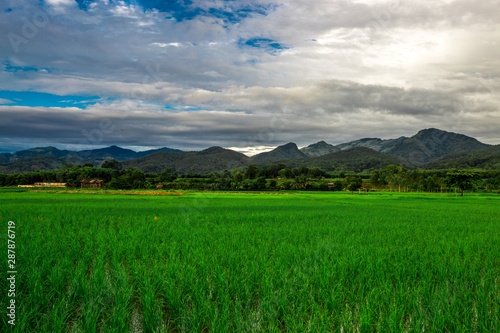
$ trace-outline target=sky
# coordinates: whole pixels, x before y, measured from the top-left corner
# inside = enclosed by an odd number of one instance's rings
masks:
[[[136,150],[167,147],[192,151],[218,145],[252,155],[291,141],[302,147],[322,140],[336,144],[367,137],[390,138],[415,135],[419,130],[431,127],[472,136],[485,143],[500,144],[500,21],[498,17],[498,0],[341,1],[327,0],[168,0],[1,0],[0,8],[0,151],[15,151],[33,147],[52,146],[62,149],[81,150],[115,145]]]

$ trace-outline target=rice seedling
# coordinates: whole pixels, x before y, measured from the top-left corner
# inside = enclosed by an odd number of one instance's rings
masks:
[[[1,193],[0,218],[4,227],[9,220],[16,221],[17,289],[16,327],[9,325],[7,316],[1,316],[2,331],[23,332],[402,332],[500,332],[500,197],[487,195],[463,197],[417,194],[350,195],[338,193],[297,193],[288,195],[197,193],[179,196],[115,195],[47,193]],[[1,296],[3,305],[9,300],[5,291]],[[2,290],[7,290],[7,280],[1,279]],[[3,244],[7,244],[6,231],[1,234]]]

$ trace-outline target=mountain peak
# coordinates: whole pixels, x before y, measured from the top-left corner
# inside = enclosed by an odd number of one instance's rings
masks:
[[[412,136],[415,137],[431,135],[438,135],[455,134],[457,133],[449,132],[435,128],[429,128],[427,129],[420,130],[416,135]]]
[[[364,147],[372,149],[381,152],[386,152],[393,146],[406,139],[405,136],[397,139],[393,139],[383,140],[379,138],[364,138],[346,143],[340,144],[334,147],[340,150],[345,150],[358,147]]]
[[[298,148],[296,144],[292,142],[285,144],[277,147],[276,149],[297,149],[298,151]]]
[[[238,152],[218,146],[214,146],[198,152],[197,151],[196,155],[218,155],[216,154],[227,156],[232,156],[239,159],[242,158],[247,159],[248,157],[242,153]]]
[[[482,149],[490,146],[480,142],[474,138],[464,135],[433,128],[429,128],[420,131],[415,135],[398,143],[389,149],[387,153],[410,160],[414,164],[418,165],[434,161],[445,155],[465,152]]]
[[[315,157],[320,156],[339,151],[339,149],[330,144],[329,144],[324,141],[320,141],[318,142],[310,145],[299,150],[309,157]]]
[[[323,140],[321,141],[320,141],[316,143],[310,145],[307,147],[318,147],[329,146],[333,146],[329,144]]]
[[[273,150],[268,152],[263,153],[256,155],[251,158],[252,162],[257,163],[265,163],[278,161],[283,160],[295,159],[304,158],[308,156],[300,151],[295,143],[290,142],[286,144],[279,146]]]
[[[229,151],[228,150],[219,146],[213,146],[198,152],[201,154],[208,154],[221,153],[227,151]]]
[[[130,149],[127,149],[120,147],[116,145],[113,145],[106,148],[102,148],[106,150],[116,151],[120,151],[127,150],[127,151]]]
[[[435,128],[432,127],[430,128],[420,130],[417,134],[419,133],[426,132],[444,132],[451,133],[453,132],[449,132]]]

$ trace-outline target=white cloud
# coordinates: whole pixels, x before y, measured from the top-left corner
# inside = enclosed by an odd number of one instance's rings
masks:
[[[56,6],[60,6],[65,5],[67,6],[76,4],[74,0],[45,0],[45,4],[46,3],[49,5]]]
[[[253,156],[264,152],[268,152],[276,148],[275,146],[255,146],[253,147],[227,147],[227,149],[230,149],[244,154],[248,156]]]
[[[140,9],[135,6],[131,5],[127,5],[122,1],[118,1],[115,6],[110,7],[110,12],[116,16],[127,18],[138,19],[140,18]]]
[[[175,42],[173,43],[158,43],[156,42],[149,45],[153,46],[160,47],[162,48],[170,46],[177,47],[179,47],[183,44]]]
[[[77,8],[77,2],[74,0],[45,0],[44,2],[49,8],[50,13],[56,15],[66,15],[72,11],[76,10]]]

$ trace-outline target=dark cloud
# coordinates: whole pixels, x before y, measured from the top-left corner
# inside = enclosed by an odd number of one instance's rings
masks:
[[[265,93],[259,89],[236,89],[247,96],[235,96],[240,100],[259,102],[261,106],[258,110],[243,112],[218,111],[213,109],[188,111],[160,108],[150,105],[142,105],[136,101],[129,104],[95,105],[83,110],[75,108],[52,108],[9,106],[0,106],[0,117],[7,120],[0,125],[0,130],[5,137],[27,139],[45,142],[54,136],[60,144],[118,145],[152,147],[167,146],[184,149],[200,149],[209,145],[219,145],[229,147],[267,146],[280,144],[292,141],[304,146],[320,140],[336,143],[367,136],[388,138],[414,134],[420,129],[431,127],[438,123],[442,129],[479,134],[485,130],[490,134],[499,117],[480,104],[473,113],[468,113],[458,96],[420,90],[356,84],[344,82],[326,82],[320,85],[304,89],[308,92],[299,97],[300,88],[280,89],[268,89]],[[234,93],[227,91],[213,94],[205,105],[210,106],[236,104]],[[482,129],[478,131],[471,130],[471,126]],[[279,111],[272,105],[283,106]],[[481,121],[481,114],[489,120]]]

